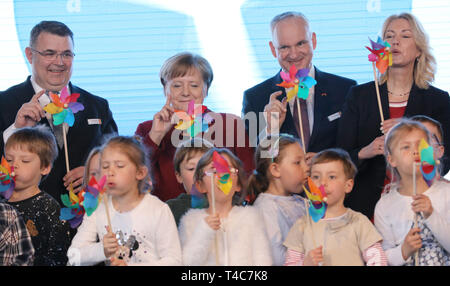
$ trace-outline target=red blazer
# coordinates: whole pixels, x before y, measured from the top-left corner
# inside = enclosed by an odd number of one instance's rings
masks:
[[[152,194],[164,201],[175,198],[180,194],[185,192],[183,185],[177,182],[174,169],[173,160],[176,148],[171,141],[172,134],[174,127],[165,135],[159,146],[154,143],[148,135],[152,127],[152,119],[139,124],[135,133],[143,138],[144,143],[149,149],[153,185]],[[231,114],[221,113],[215,113],[207,109],[205,113],[209,113],[214,117],[222,118],[222,124],[216,120],[212,121],[210,125],[210,132],[213,132],[210,138],[208,134],[204,138],[210,141],[217,147],[226,147],[236,155],[243,163],[247,177],[254,169],[254,162],[253,160],[254,148],[250,147],[248,135],[246,134],[244,125],[240,117]],[[246,144],[242,147],[237,147],[238,139]],[[223,140],[214,134],[221,131]],[[232,125],[234,122],[234,129]]]

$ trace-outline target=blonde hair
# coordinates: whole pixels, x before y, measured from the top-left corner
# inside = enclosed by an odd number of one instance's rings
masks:
[[[434,80],[436,69],[436,61],[433,55],[432,55],[428,37],[423,27],[416,17],[409,13],[401,13],[401,14],[389,16],[385,21],[382,28],[382,36],[384,40],[388,26],[396,19],[403,19],[409,22],[417,48],[421,55],[416,60],[414,67],[413,76],[415,84],[422,89],[427,89]],[[387,80],[389,76],[389,67],[387,72],[380,76],[380,84],[384,84]]]
[[[89,169],[92,158],[96,155],[100,155],[102,149],[100,148],[102,147],[96,146],[98,147],[94,147],[90,152],[87,158],[84,166],[85,166],[83,177],[83,181],[82,188],[85,188],[88,184],[90,179],[89,175],[90,173],[90,169]]]
[[[281,134],[279,135],[268,135],[265,139],[260,142],[255,151],[254,157],[255,169],[248,179],[247,191],[250,195],[252,202],[261,193],[265,192],[268,188],[272,178],[269,172],[269,168],[272,163],[279,163],[289,154],[286,154],[285,149],[292,144],[297,144],[301,145],[299,140],[287,134]],[[264,156],[264,153],[268,153],[272,156]]]
[[[393,146],[405,133],[409,133],[415,130],[421,131],[425,134],[427,143],[431,142],[430,141],[430,133],[426,127],[420,122],[404,118],[398,123],[390,129],[386,136],[385,141],[385,158],[387,159],[389,155],[392,155],[392,150]],[[400,174],[396,168],[390,165],[388,160],[386,160],[387,168],[391,171],[392,177],[391,183],[385,187],[388,191],[392,186],[397,185],[401,178]]]
[[[119,136],[111,137],[103,146],[100,154],[103,156],[104,150],[107,148],[113,148],[117,150],[128,157],[129,160],[138,168],[145,166],[148,170],[147,175],[142,180],[138,181],[138,189],[141,193],[145,193],[150,188],[151,180],[150,174],[151,170],[148,163],[148,153],[143,145],[139,136],[136,135],[132,137],[130,136]]]
[[[37,155],[40,160],[40,164],[41,168],[51,166],[56,159],[58,155],[58,149],[55,137],[51,131],[47,126],[43,125],[37,125],[33,127],[24,127],[16,130],[8,139],[6,143],[4,148],[5,150],[14,146],[18,146],[19,148],[23,148],[29,152]]]
[[[188,74],[194,70],[198,70],[202,77],[203,81],[206,86],[208,91],[213,79],[213,72],[210,63],[206,59],[199,55],[194,54],[189,52],[183,52],[175,55],[167,59],[162,66],[160,72],[160,80],[163,86],[166,87],[167,82],[172,79],[178,77],[182,77]]]

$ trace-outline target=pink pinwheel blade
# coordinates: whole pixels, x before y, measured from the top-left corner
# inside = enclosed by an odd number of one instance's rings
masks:
[[[61,102],[64,102],[62,103],[66,102],[66,99],[71,95],[69,95],[67,86],[66,86],[61,90],[60,95]]]
[[[191,100],[188,105],[188,108],[187,113],[192,116],[194,114],[194,110],[195,102],[194,100]]]
[[[291,78],[290,78],[289,74],[282,71],[280,73],[281,78],[285,81],[287,82],[291,82]]]
[[[228,163],[224,157],[220,155],[217,151],[214,151],[213,156],[213,163],[214,167],[220,175],[221,174],[226,173],[230,173],[230,169],[229,168]]]

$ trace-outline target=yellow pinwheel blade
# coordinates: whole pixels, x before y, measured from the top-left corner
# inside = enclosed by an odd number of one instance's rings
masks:
[[[57,106],[53,103],[50,103],[46,105],[43,109],[47,112],[51,114],[55,114],[59,113],[63,111],[63,108]]]

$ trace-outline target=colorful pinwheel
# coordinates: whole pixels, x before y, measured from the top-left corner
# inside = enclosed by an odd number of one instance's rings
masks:
[[[179,120],[175,128],[181,130],[186,130],[186,133],[191,137],[195,137],[199,133],[208,131],[209,123],[213,120],[210,116],[204,113],[207,107],[203,105],[197,105],[193,99],[189,103],[187,112],[180,110],[175,110],[175,113]]]
[[[216,170],[216,174],[215,175],[218,179],[218,186],[221,191],[226,195],[230,192],[232,185],[231,172],[228,163],[224,157],[220,155],[217,151],[213,151],[213,165]]]
[[[199,192],[197,188],[196,189],[195,184],[193,184],[193,185],[190,192],[191,198],[191,208],[194,208],[199,209],[208,207],[208,201],[205,195],[205,194]]]
[[[392,65],[392,54],[390,50],[391,45],[387,42],[383,42],[381,38],[379,37],[378,36],[377,42],[373,42],[369,37],[369,39],[371,43],[371,48],[370,48],[366,46],[367,49],[371,52],[368,56],[369,61],[372,62],[376,62],[376,66],[380,73],[383,74],[387,71],[387,67]]]
[[[318,222],[322,218],[325,216],[327,205],[326,201],[327,201],[326,193],[325,192],[323,184],[318,188],[314,183],[310,177],[308,177],[308,189],[304,185],[303,187],[309,201],[309,207],[308,211],[310,215],[314,222]]]
[[[82,221],[85,211],[82,205],[83,200],[82,191],[77,195],[70,189],[69,194],[65,194],[61,195],[62,202],[65,207],[60,209],[60,220],[64,220],[69,222],[72,228],[77,228]]]
[[[74,93],[70,95],[68,93],[67,86],[61,90],[60,98],[57,94],[50,92],[50,96],[52,100],[52,102],[46,105],[44,108],[45,111],[53,115],[53,124],[56,125],[62,124],[64,122],[68,124],[69,126],[73,126],[75,120],[74,117],[74,113],[84,110],[84,106],[76,100],[79,98],[80,94],[76,94]]]
[[[94,176],[92,176],[83,194],[84,199],[82,203],[87,215],[90,216],[97,208],[99,204],[102,197],[100,195],[104,194],[105,191],[104,186],[106,182],[106,176],[102,177],[99,182],[97,182]]]
[[[288,73],[283,71],[280,72],[280,75],[283,80],[281,84],[276,85],[286,88],[287,100],[289,101],[296,96],[302,99],[307,99],[309,93],[309,89],[317,83],[312,77],[308,76],[309,72],[308,68],[297,70],[296,65],[292,65]]]
[[[71,189],[68,194],[61,195],[62,202],[66,207],[61,209],[60,215],[60,219],[63,220],[69,221],[72,228],[76,228],[82,221],[84,213],[85,213],[89,216],[95,211],[99,204],[101,197],[100,195],[105,192],[104,186],[106,181],[106,177],[104,175],[98,183],[93,175],[85,189],[81,190],[77,196]]]
[[[14,175],[14,168],[8,164],[7,160],[6,160],[3,156],[1,160],[0,171],[0,195],[4,197],[7,201],[11,196],[15,187]]]
[[[423,177],[425,181],[429,187],[431,186],[435,177],[437,173],[436,169],[436,162],[434,159],[434,151],[431,145],[430,147],[427,142],[422,138],[419,144],[419,154],[421,163],[420,165],[420,169]]]

